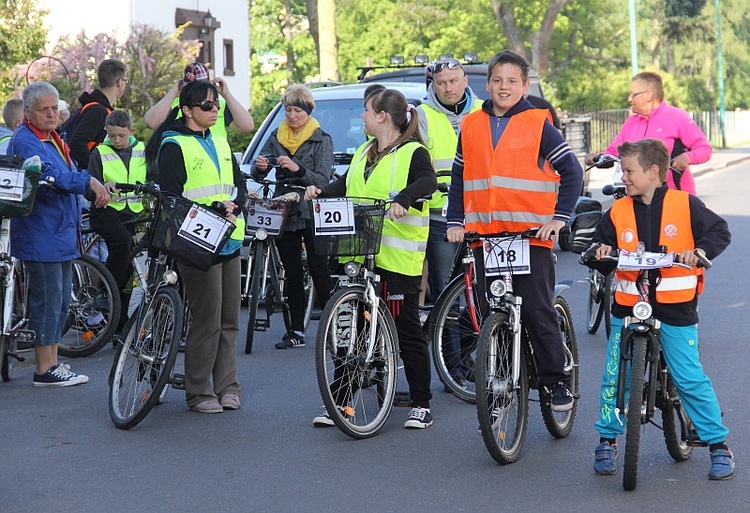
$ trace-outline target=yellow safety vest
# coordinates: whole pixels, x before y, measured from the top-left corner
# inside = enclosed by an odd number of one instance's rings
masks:
[[[452,166],[456,153],[458,141],[458,136],[447,116],[430,105],[422,103],[418,108],[425,117],[427,129],[426,146],[430,154],[437,177],[438,183],[450,183]],[[447,201],[447,195],[437,190],[429,201],[429,209],[442,218],[442,211]],[[475,100],[470,113],[481,109],[481,102]]]
[[[215,125],[211,126],[210,129],[211,134],[215,136],[220,136],[226,139],[227,137],[227,130],[225,120],[226,101],[223,97],[219,97],[219,108]],[[172,102],[172,108],[179,106],[179,97]],[[183,116],[180,108],[177,115],[177,119]]]
[[[104,144],[100,145],[96,149],[100,155],[102,164],[103,182],[133,183],[146,181],[147,169],[145,157],[145,145],[139,141],[132,149],[131,157],[127,169],[119,155],[112,146],[108,146],[106,139]],[[122,193],[114,200],[109,202],[108,206],[118,211],[123,211],[127,206],[134,214],[143,211],[142,199],[131,193]]]
[[[429,232],[429,210],[426,203],[422,209],[409,208],[407,215],[393,222],[386,216],[384,223],[380,251],[375,257],[375,264],[380,268],[408,276],[421,276]],[[358,148],[353,157],[347,176],[347,195],[383,199],[393,198],[406,186],[413,154],[415,150],[423,146],[416,142],[408,142],[396,148],[382,158],[365,182],[364,176],[366,165],[365,149],[370,144],[376,144],[376,140],[364,144]]]
[[[181,148],[187,174],[187,179],[182,193],[185,198],[204,205],[209,205],[214,201],[222,201],[231,199],[235,187],[233,171],[232,154],[226,139],[221,137],[213,138],[212,133],[207,141],[214,143],[219,161],[218,169],[212,158],[204,148],[198,138],[190,135],[179,135],[167,137],[162,142],[162,146],[169,141],[177,143]],[[245,225],[244,214],[240,213],[235,222],[235,228],[231,235],[232,240],[244,241]]]

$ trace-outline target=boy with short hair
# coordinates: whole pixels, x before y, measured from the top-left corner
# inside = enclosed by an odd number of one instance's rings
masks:
[[[594,243],[600,244],[596,251],[597,260],[617,249],[635,250],[639,242],[644,242],[646,251],[657,252],[662,244],[678,255],[678,261],[693,266],[692,271],[677,267],[661,269],[661,279],[648,291],[654,317],[661,321],[661,340],[662,350],[682,403],[700,438],[709,444],[711,456],[710,480],[732,479],[734,471],[734,458],[725,441],[728,430],[723,424],[718,400],[708,377],[704,374],[699,357],[697,329],[697,301],[703,286],[703,272],[697,267],[699,252],[711,260],[721,254],[732,240],[726,221],[710,210],[696,197],[682,191],[669,190],[666,181],[669,164],[669,153],[666,145],[657,139],[644,139],[635,143],[624,143],[618,147],[628,196],[616,201],[601,221],[593,237]],[[616,460],[618,455],[616,436],[624,432],[624,427],[614,415],[623,318],[632,313],[632,307],[639,298],[625,285],[633,280],[631,273],[615,270],[619,282],[612,307],[612,328],[607,350],[600,397],[600,416],[595,426],[600,435],[600,443],[595,452],[594,469],[598,475],[612,475],[617,473]],[[591,260],[588,264],[604,273],[612,272],[617,262]]]
[[[16,128],[20,125],[23,120],[23,99],[15,98],[7,101],[3,108],[2,113],[5,129],[0,128],[0,155],[5,155],[12,135]]]
[[[132,238],[135,227],[131,225],[125,226],[122,222],[142,213],[143,207],[141,200],[130,193],[120,194],[114,183],[142,183],[155,178],[155,172],[147,173],[144,143],[136,139],[133,122],[129,114],[122,110],[115,110],[106,117],[105,128],[107,135],[102,144],[92,150],[88,166],[88,172],[102,183],[112,195],[112,199],[106,207],[98,208],[92,205],[90,213],[90,223],[95,232],[102,236],[107,244],[108,252],[106,267],[111,273],[120,291],[122,302],[122,312],[118,330],[122,328],[127,318],[129,295],[122,292],[132,274],[132,267],[129,257],[132,246]]]
[[[463,117],[452,174],[447,211],[447,237],[450,242],[462,242],[465,231],[487,234],[524,231],[539,226],[537,237],[530,241],[531,274],[513,276],[514,291],[523,298],[522,311],[525,326],[533,346],[539,379],[544,389],[544,399],[555,412],[571,411],[575,400],[571,390],[571,376],[565,369],[565,352],[557,315],[553,306],[555,279],[553,252],[553,238],[570,218],[581,188],[583,171],[569,145],[548,119],[547,111],[535,109],[523,96],[529,86],[529,63],[525,58],[511,51],[504,51],[495,55],[488,64],[487,89],[491,98],[483,103],[482,108]],[[484,287],[484,269],[481,250],[476,261],[478,285]]]

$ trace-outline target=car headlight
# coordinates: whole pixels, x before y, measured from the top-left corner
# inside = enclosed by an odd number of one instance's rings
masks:
[[[356,277],[359,273],[361,267],[359,263],[353,261],[349,261],[344,266],[344,271],[346,275],[350,278]]]
[[[637,319],[642,321],[647,319],[651,317],[652,313],[652,306],[648,302],[644,301],[639,301],[634,305],[633,310],[633,314]]]
[[[506,293],[507,289],[505,284],[503,280],[499,279],[494,281],[490,285],[490,292],[494,297],[501,298]]]
[[[255,238],[261,241],[266,240],[268,236],[268,234],[266,230],[262,228],[258,228],[255,233]]]

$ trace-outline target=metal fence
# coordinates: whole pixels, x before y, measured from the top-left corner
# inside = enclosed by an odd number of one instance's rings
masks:
[[[718,111],[690,112],[691,116],[707,137],[712,146],[716,148],[736,146],[750,141],[750,111],[742,111],[738,110],[725,112],[725,141],[722,140]],[[586,151],[603,151],[616,136],[629,114],[629,109],[618,109],[589,112],[584,114],[575,114],[571,121],[578,122],[586,118],[591,119]],[[564,118],[563,123],[569,122]]]

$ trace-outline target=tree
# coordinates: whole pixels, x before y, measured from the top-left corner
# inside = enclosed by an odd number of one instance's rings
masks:
[[[34,0],[0,0],[0,96],[4,104],[16,91],[13,69],[16,65],[26,62],[40,55],[45,45],[48,32],[44,25],[44,18],[49,11],[39,9]]]
[[[318,25],[319,43],[318,52],[320,67],[320,80],[339,80],[338,62],[338,53],[336,33],[335,10],[335,4],[334,0],[317,0],[317,12],[315,17]],[[308,19],[311,13],[308,9]],[[311,18],[310,24],[312,27],[313,23]]]

